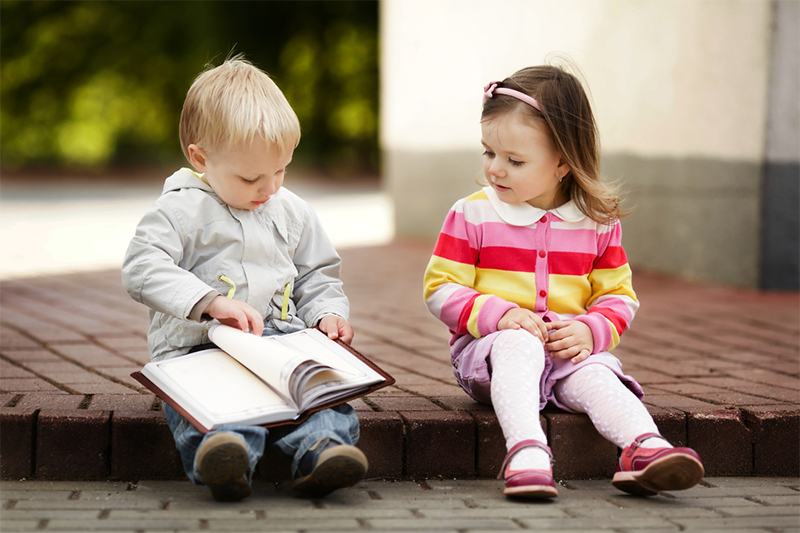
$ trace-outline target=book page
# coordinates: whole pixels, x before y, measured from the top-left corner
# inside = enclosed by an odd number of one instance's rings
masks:
[[[291,397],[289,385],[291,375],[298,366],[311,359],[306,355],[269,337],[259,337],[228,326],[216,325],[209,330],[209,338],[232,357],[274,387],[279,388],[284,395]]]
[[[294,347],[310,355],[317,361],[337,370],[348,377],[360,376],[364,374],[363,368],[358,368],[353,364],[362,364],[354,356],[316,329],[310,329],[293,334],[277,337],[276,340]]]
[[[157,363],[157,367],[181,390],[175,389],[172,394],[195,404],[211,415],[217,416],[261,409],[271,406],[286,406],[285,401],[277,394],[266,386],[255,376],[245,368],[220,350],[209,350]]]

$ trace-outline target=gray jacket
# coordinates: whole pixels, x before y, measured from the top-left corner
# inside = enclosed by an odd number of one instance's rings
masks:
[[[198,175],[187,169],[181,169],[166,180],[162,195],[140,221],[126,254],[122,270],[123,283],[130,296],[150,308],[150,326],[148,340],[152,361],[186,354],[192,347],[209,342],[206,334],[210,323],[189,319],[198,317],[197,304],[216,293],[247,302],[265,318],[265,328],[286,332],[317,324],[323,316],[331,314],[348,319],[350,309],[339,278],[341,260],[309,204],[282,187],[267,203],[252,211],[236,209],[226,205]]]

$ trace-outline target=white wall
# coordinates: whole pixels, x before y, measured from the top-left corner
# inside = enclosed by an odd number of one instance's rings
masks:
[[[626,250],[634,266],[750,287],[758,285],[762,167],[767,146],[773,1],[745,0],[381,0],[381,130],[385,184],[395,200],[396,231],[401,235],[435,235],[451,203],[477,188],[474,180],[480,173],[480,112],[482,88],[487,81],[504,78],[521,68],[566,55],[578,65],[588,83],[601,135],[604,176],[621,181],[629,193],[626,206],[636,205],[635,214],[624,221]]]
[[[569,55],[583,71],[589,83],[605,149],[642,155],[673,156],[705,156],[757,160],[763,157],[769,44],[770,3],[765,1],[655,0],[610,1],[606,0],[382,0],[382,120],[381,135],[385,148],[431,151],[478,146],[481,90],[485,82],[506,77],[521,67],[544,63],[555,51]]]

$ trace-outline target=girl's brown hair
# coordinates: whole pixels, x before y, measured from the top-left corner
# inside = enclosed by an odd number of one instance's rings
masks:
[[[539,104],[540,110],[512,96],[496,94],[484,103],[480,122],[485,122],[505,113],[519,112],[545,126],[556,148],[570,169],[560,185],[561,192],[575,203],[584,214],[599,223],[612,223],[629,213],[620,211],[620,200],[617,187],[600,180],[599,137],[590,103],[580,81],[572,74],[557,66],[543,65],[519,70],[498,84],[498,88],[504,87],[522,92],[534,98]]]

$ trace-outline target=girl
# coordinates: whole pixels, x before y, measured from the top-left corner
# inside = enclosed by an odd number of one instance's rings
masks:
[[[539,411],[549,401],[565,411],[587,413],[600,434],[624,449],[612,484],[627,493],[642,495],[693,487],[705,474],[699,456],[689,448],[674,448],[663,439],[641,400],[643,391],[633,378],[623,374],[620,361],[607,351],[617,345],[639,306],[631,285],[631,273],[621,241],[619,201],[614,189],[600,181],[598,140],[593,113],[582,86],[574,76],[555,66],[523,68],[507,79],[485,86],[482,117],[483,171],[487,187],[455,203],[445,221],[425,274],[424,298],[430,311],[451,329],[451,359],[456,380],[473,399],[493,405],[506,440],[508,452],[501,470],[507,495],[548,499],[558,495],[552,476],[552,455],[539,422]]]

